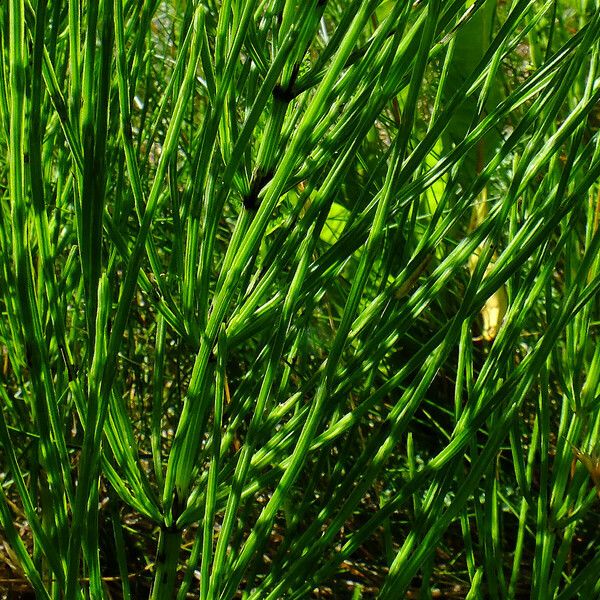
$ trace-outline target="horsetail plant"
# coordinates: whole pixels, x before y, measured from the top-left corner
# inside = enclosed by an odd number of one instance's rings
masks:
[[[269,599],[404,597],[408,591],[430,599],[434,588],[466,598],[590,598],[599,596],[598,503],[600,219],[600,9],[594,0],[498,0],[395,2],[388,0],[98,0],[9,0],[0,6],[0,142],[5,158],[0,164],[0,548],[0,590],[31,589],[38,598]]]

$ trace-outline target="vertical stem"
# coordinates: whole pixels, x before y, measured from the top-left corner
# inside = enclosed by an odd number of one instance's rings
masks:
[[[166,600],[174,597],[175,584],[177,575],[179,554],[182,535],[181,531],[174,527],[172,528],[162,525],[160,534],[157,555],[155,576],[150,598],[150,600]]]

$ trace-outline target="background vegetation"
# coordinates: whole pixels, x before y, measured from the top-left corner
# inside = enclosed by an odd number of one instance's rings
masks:
[[[424,0],[413,3],[376,0],[148,0],[8,0],[0,4],[0,281],[0,525],[0,589],[41,598],[265,599],[411,597],[582,599],[600,597],[599,509],[600,460],[596,454],[599,426],[600,149],[598,129],[600,10],[589,0]]]

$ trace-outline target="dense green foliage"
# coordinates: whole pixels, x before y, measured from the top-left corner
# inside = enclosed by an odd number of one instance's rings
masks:
[[[8,0],[1,4],[0,161],[0,424],[0,577],[25,578],[38,598],[268,599],[404,597],[407,591],[428,599],[436,588],[459,598],[600,598],[599,438],[600,136],[600,9],[590,0],[421,0],[202,0]]]

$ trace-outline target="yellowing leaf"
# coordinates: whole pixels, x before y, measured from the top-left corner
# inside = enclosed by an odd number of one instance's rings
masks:
[[[492,341],[497,335],[507,310],[508,302],[508,298],[504,284],[497,291],[492,294],[485,303],[481,310],[481,314],[483,319],[483,325],[481,337],[487,341]]]
[[[581,451],[572,445],[572,451],[577,460],[581,462],[588,471],[596,488],[600,495],[600,455],[595,453],[589,454]]]
[[[481,339],[488,341],[493,341],[497,335],[508,308],[508,297],[504,283],[486,301],[481,310],[483,323],[481,335]],[[487,194],[484,187],[480,203],[474,205],[469,228],[471,231],[477,228],[483,221],[488,212],[487,201]],[[468,265],[470,272],[473,273],[478,263],[482,248],[481,244],[469,258]],[[493,257],[485,271],[484,277],[485,279],[493,268],[495,259],[497,255],[495,252]]]

